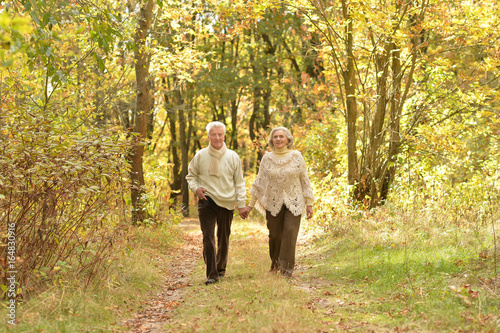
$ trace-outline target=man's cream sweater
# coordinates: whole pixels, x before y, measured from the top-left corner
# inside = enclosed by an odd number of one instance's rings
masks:
[[[195,193],[197,189],[201,187],[207,189],[205,194],[214,200],[216,204],[229,210],[234,210],[236,205],[239,208],[244,208],[246,200],[246,191],[245,182],[243,176],[241,161],[237,153],[232,150],[227,149],[225,153],[220,159],[219,165],[220,171],[220,176],[209,175],[209,168],[210,162],[213,157],[209,154],[208,148],[203,148],[195,154],[188,167],[188,174],[186,177],[190,190]]]

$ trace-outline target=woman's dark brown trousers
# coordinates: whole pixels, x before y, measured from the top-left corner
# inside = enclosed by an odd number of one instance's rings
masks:
[[[273,216],[269,211],[266,211],[267,226],[269,230],[269,248],[271,260],[271,271],[275,271],[279,270],[283,275],[291,277],[293,273],[295,262],[296,243],[300,227],[301,215],[297,216],[293,215],[284,204],[277,216]]]

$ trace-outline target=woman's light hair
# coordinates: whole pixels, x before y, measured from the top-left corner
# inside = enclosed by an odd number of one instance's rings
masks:
[[[276,127],[271,131],[268,142],[269,147],[273,150],[275,150],[275,148],[272,139],[275,132],[279,130],[283,131],[288,139],[287,148],[290,149],[293,147],[294,142],[293,137],[291,133],[287,128],[283,127]]]
[[[210,134],[210,130],[215,127],[218,127],[223,128],[224,134],[226,134],[226,128],[225,124],[219,121],[215,121],[211,122],[206,126],[207,134]]]

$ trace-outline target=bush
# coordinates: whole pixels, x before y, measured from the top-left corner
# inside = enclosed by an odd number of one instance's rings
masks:
[[[86,133],[69,132],[67,124],[58,121],[57,113],[45,110],[45,114],[30,112],[12,112],[0,118],[0,219],[0,246],[3,287],[5,292],[7,286],[6,275],[8,271],[16,271],[17,294],[23,294],[51,283],[70,271],[87,275],[89,282],[95,272],[105,267],[115,237],[120,233],[119,221],[125,221],[127,216],[123,198],[127,169],[124,156],[128,145],[117,135],[103,128],[87,130],[83,126],[78,130]]]

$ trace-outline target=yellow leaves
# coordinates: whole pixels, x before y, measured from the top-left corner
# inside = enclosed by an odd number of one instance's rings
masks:
[[[22,34],[28,34],[32,32],[33,31],[33,27],[31,26],[30,21],[28,18],[20,17],[15,17],[12,22],[13,27],[14,27]]]
[[[482,118],[487,118],[492,117],[496,118],[496,114],[488,110],[484,110],[480,112],[481,119]],[[495,120],[494,118],[493,120]]]
[[[417,140],[416,143],[417,149],[430,148],[435,152],[455,152],[462,151],[466,148],[464,143],[459,134],[463,131],[464,124],[445,124],[436,126],[422,125],[419,129],[419,133],[424,140]]]
[[[12,20],[9,15],[5,12],[1,12],[3,13],[0,13],[0,28],[4,29],[10,26]]]
[[[1,133],[2,135],[12,137],[12,134],[6,129],[2,129]]]
[[[13,65],[15,58],[14,54],[20,50],[25,46],[24,35],[31,33],[33,29],[28,18],[18,16],[10,17],[7,12],[0,12],[0,60],[2,60],[2,66],[7,67]]]
[[[33,28],[30,23],[31,22],[29,18],[18,16],[10,17],[7,12],[2,12],[0,15],[0,29],[8,32],[12,31],[17,32],[21,34],[28,34],[32,32]],[[3,40],[9,40],[12,38],[7,34],[3,33],[1,36]]]

